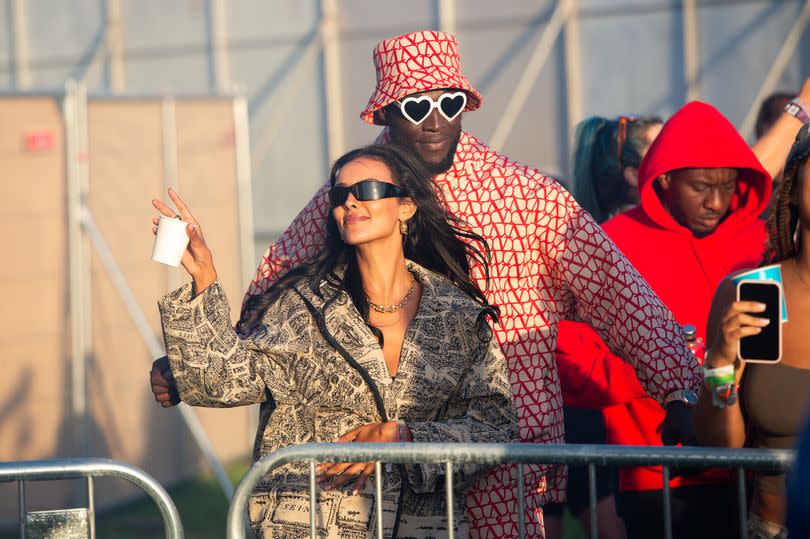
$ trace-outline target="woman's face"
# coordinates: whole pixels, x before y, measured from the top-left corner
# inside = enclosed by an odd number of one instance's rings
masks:
[[[415,205],[407,198],[386,198],[368,201],[358,201],[351,192],[343,204],[334,208],[332,214],[341,236],[346,244],[358,246],[375,242],[396,242],[401,245],[400,222],[406,222],[415,212]],[[356,183],[366,180],[375,180],[395,184],[391,172],[386,164],[381,161],[364,156],[348,163],[341,168],[336,178],[336,186],[349,187]]]

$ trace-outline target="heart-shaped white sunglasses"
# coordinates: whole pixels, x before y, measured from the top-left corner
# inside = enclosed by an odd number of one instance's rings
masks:
[[[453,121],[466,107],[467,99],[466,92],[447,92],[440,95],[435,101],[429,96],[425,95],[413,97],[409,97],[397,102],[404,117],[417,126],[421,124],[431,113],[434,109],[438,109],[441,115],[448,121]]]

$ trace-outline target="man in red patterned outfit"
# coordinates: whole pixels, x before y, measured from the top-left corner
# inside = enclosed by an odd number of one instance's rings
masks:
[[[508,363],[522,442],[563,443],[562,402],[554,354],[558,321],[577,317],[590,322],[611,348],[630,360],[646,392],[665,406],[669,401],[664,429],[677,441],[691,428],[691,413],[676,397],[698,388],[697,364],[684,343],[678,323],[594,221],[557,182],[526,166],[509,160],[461,130],[462,111],[475,111],[483,99],[462,74],[454,36],[428,30],[384,40],[373,52],[378,84],[360,118],[369,123],[385,127],[377,141],[390,140],[410,148],[430,167],[450,209],[472,229],[486,238],[492,251],[488,300],[501,308],[500,325],[494,329]],[[321,249],[328,206],[328,184],[321,188],[277,242],[268,249],[248,291],[248,296],[262,293],[285,272],[313,256]],[[515,467],[501,466],[482,479],[466,496],[472,531],[474,537],[518,537]],[[542,504],[561,499],[565,485],[564,466],[525,466],[526,536],[543,537]],[[473,275],[483,287],[483,271],[473,267]]]

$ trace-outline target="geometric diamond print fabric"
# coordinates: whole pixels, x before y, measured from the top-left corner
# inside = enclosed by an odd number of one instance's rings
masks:
[[[506,358],[519,421],[521,442],[563,443],[561,392],[554,357],[558,320],[578,318],[589,321],[614,352],[632,362],[643,386],[659,403],[672,390],[699,387],[697,367],[683,341],[680,326],[631,265],[591,218],[557,182],[526,166],[507,159],[468,134],[462,133],[452,169],[434,178],[451,211],[487,240],[492,251],[488,300],[501,308],[500,324],[493,329]],[[313,257],[322,247],[324,223],[329,210],[325,185],[275,244],[267,250],[247,294],[261,293],[287,270]],[[473,537],[518,537],[515,466],[498,467],[466,493]],[[524,465],[527,537],[543,537],[542,504],[563,499],[566,480],[564,466]],[[471,271],[483,289],[480,267]],[[385,131],[378,140],[386,140]]]
[[[373,125],[373,112],[393,102],[415,93],[442,88],[451,88],[465,91],[468,97],[466,112],[474,111],[480,106],[482,98],[461,71],[457,42],[454,36],[448,33],[433,31],[421,31],[407,34],[381,41],[375,48],[372,55],[377,81],[374,91],[361,115],[361,120]]]

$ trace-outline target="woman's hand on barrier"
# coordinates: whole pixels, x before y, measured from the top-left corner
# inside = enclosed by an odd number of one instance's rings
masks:
[[[153,199],[152,204],[162,215],[173,218],[179,215],[187,224],[187,231],[189,238],[189,244],[182,258],[181,263],[194,281],[194,291],[195,297],[217,280],[217,273],[213,265],[212,254],[205,242],[200,224],[194,217],[187,206],[176,192],[170,188],[167,193],[178,209],[177,212],[159,200]],[[152,230],[156,235],[159,218],[155,217],[152,221],[153,225]]]
[[[741,338],[757,334],[769,323],[768,319],[755,316],[748,313],[762,313],[766,307],[763,303],[748,301],[734,301],[728,307],[722,316],[721,321],[710,347],[710,353],[707,358],[706,366],[712,368],[722,367],[728,365],[733,365],[736,361],[738,343]]]
[[[318,476],[316,480],[327,491],[335,489],[352,479],[358,479],[352,493],[356,495],[363,490],[368,479],[375,469],[374,461],[365,463],[328,463],[319,465],[316,469]],[[383,423],[373,423],[360,426],[345,433],[333,441],[337,443],[346,442],[388,443],[400,441],[397,432],[398,427],[397,422],[391,421]]]

